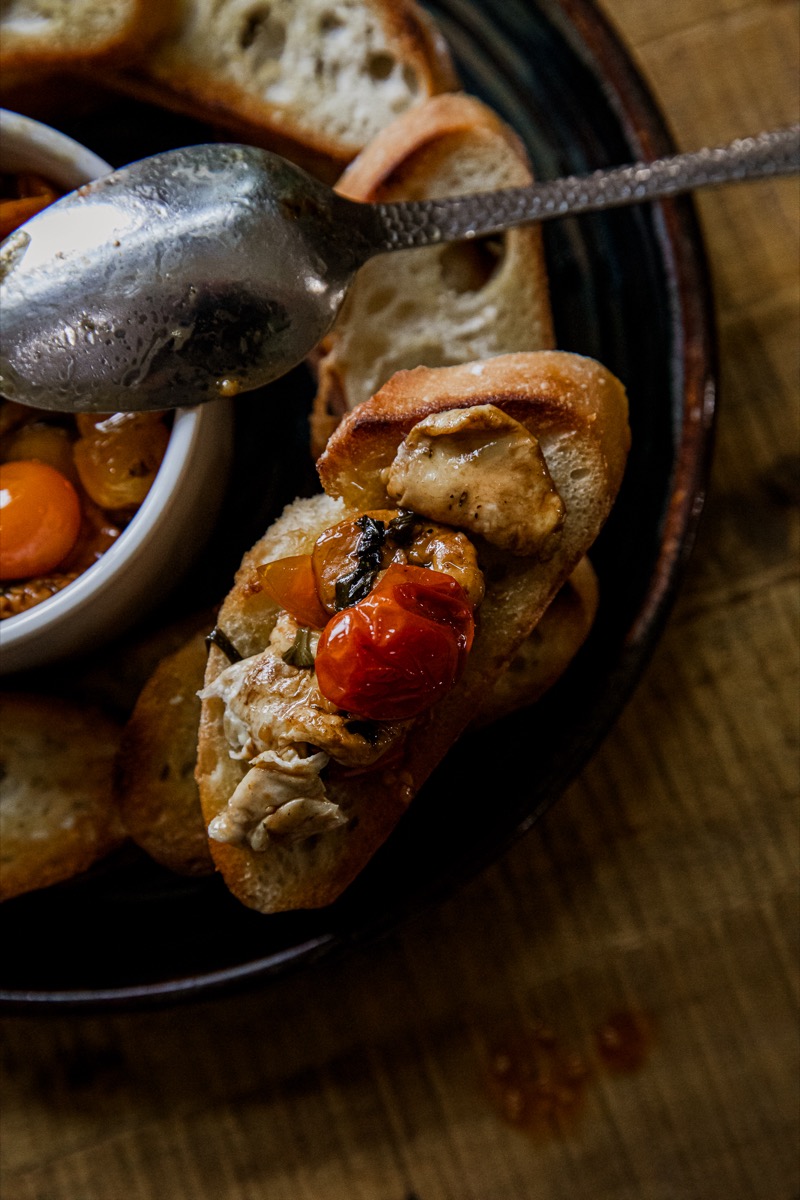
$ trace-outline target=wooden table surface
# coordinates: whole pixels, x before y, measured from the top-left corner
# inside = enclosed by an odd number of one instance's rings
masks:
[[[420,915],[384,942],[250,994],[157,1013],[10,1019],[3,1029],[2,1167],[4,1200],[384,1200],[685,1200],[798,1200],[799,1035],[798,1024],[798,568],[800,284],[797,180],[783,180],[709,192],[699,199],[718,305],[722,402],[710,495],[696,552],[664,638],[626,711],[587,769],[536,829],[490,869],[436,910]],[[798,5],[778,0],[618,0],[610,13],[646,73],[681,146],[688,149],[798,119]]]

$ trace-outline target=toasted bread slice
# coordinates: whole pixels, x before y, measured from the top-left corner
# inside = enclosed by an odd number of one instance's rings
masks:
[[[202,689],[207,658],[205,636],[197,634],[178,650],[164,658],[147,681],[123,733],[115,775],[115,788],[125,832],[153,859],[178,874],[193,876],[211,873],[214,869],[195,780],[200,702],[197,693]],[[485,725],[540,698],[564,672],[589,632],[597,606],[597,579],[588,559],[583,559],[559,592],[536,627],[483,700],[473,725]]]
[[[559,680],[587,638],[595,619],[599,600],[598,579],[589,559],[585,557],[580,561],[531,632],[520,645],[511,661],[482,699],[472,726],[485,726],[537,701]]]
[[[398,372],[366,403],[359,406],[335,432],[316,466],[325,491],[363,509],[389,503],[382,473],[393,459],[399,444],[415,424],[434,413],[492,403],[538,437],[551,474],[569,510],[569,528],[579,538],[595,527],[600,510],[604,521],[623,472],[630,441],[625,394],[621,384],[607,369],[592,359],[561,351],[544,351],[532,353],[513,353],[478,362],[438,369],[419,368]]]
[[[112,771],[122,727],[101,710],[39,695],[1,693],[0,700],[0,900],[58,883],[81,873],[120,844],[124,839],[112,793]]]
[[[165,657],[145,685],[124,730],[115,772],[115,789],[124,828],[133,841],[158,862],[177,873],[194,876],[213,872],[194,774],[200,706],[197,692],[202,686],[207,657],[204,635],[198,633],[176,652]]]
[[[168,29],[173,18],[174,0],[80,0],[11,0],[0,7],[0,70],[46,74],[50,71],[117,65],[140,56],[155,38]]]
[[[411,0],[273,0],[269,4],[245,0],[182,0],[179,26],[135,66],[118,77],[115,84],[149,99],[237,132],[242,139],[274,149],[316,168],[331,179],[372,139],[376,132],[399,114],[433,94],[458,86],[446,44],[428,16]]]
[[[447,366],[510,352],[551,349],[554,341],[540,228],[529,224],[490,238],[403,251],[369,261],[358,273],[331,334],[324,341],[316,357],[319,384],[311,418],[312,452],[318,455],[341,417],[377,391],[396,371],[417,366]],[[531,183],[532,173],[525,150],[516,134],[486,105],[464,94],[439,95],[402,115],[378,135],[340,178],[336,190],[355,200],[371,202],[429,199]]]
[[[326,833],[289,843],[276,836],[262,850],[212,840],[210,850],[230,890],[246,904],[263,912],[328,904],[348,885],[390,833],[417,791],[468,723],[486,691],[500,675],[597,536],[620,486],[629,444],[626,395],[621,384],[598,363],[562,352],[512,354],[465,366],[401,372],[339,425],[318,465],[327,496],[296,502],[246,557],[217,621],[243,656],[258,655],[266,646],[279,612],[262,589],[256,563],[310,550],[320,532],[352,513],[396,504],[385,488],[387,470],[399,460],[398,450],[415,427],[433,414],[489,407],[511,417],[534,437],[565,510],[559,534],[542,545],[541,553],[514,554],[473,536],[486,584],[474,642],[461,678],[444,698],[414,720],[391,761],[357,773],[331,770],[325,782],[327,800],[338,807],[343,823]],[[213,684],[229,664],[221,651],[212,646],[206,671],[196,774],[205,821],[212,823],[221,815],[249,767],[231,754],[226,729],[226,703]]]

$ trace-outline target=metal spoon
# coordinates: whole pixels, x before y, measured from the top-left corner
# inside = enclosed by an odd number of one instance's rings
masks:
[[[800,167],[800,124],[715,148],[536,185],[432,201],[371,205],[348,201],[278,156],[250,147],[214,144],[176,150],[127,166],[62,198],[11,235],[0,248],[0,394],[43,409],[98,412],[159,409],[196,404],[268,383],[298,364],[330,329],[357,269],[374,254],[491,234],[521,223],[641,202],[723,182],[797,172]]]

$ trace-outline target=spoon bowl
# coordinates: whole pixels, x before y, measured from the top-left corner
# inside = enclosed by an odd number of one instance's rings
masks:
[[[343,198],[280,157],[248,146],[205,145],[168,152],[112,173],[65,196],[11,235],[0,250],[3,361],[0,388],[4,396],[45,409],[98,412],[157,409],[196,404],[270,381],[296,365],[329,330],[360,259],[371,211]]]

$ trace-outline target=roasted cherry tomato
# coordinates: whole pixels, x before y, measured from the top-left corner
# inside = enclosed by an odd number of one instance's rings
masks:
[[[315,628],[323,628],[330,617],[318,599],[315,576],[310,553],[278,559],[258,567],[258,572],[267,593],[278,605],[286,610],[300,625]]]
[[[48,573],[60,564],[75,544],[81,526],[81,506],[75,488],[60,472],[45,463],[21,460],[0,464],[0,579],[26,579]]]
[[[463,666],[474,632],[473,610],[462,588],[451,576],[423,568],[392,564],[368,596],[331,619],[321,635],[314,666],[320,691],[340,708],[367,719],[391,720],[412,718],[427,709],[451,688]]]
[[[340,522],[327,530],[317,539],[312,554],[313,567],[320,601],[330,615],[348,605],[339,601],[339,596],[347,590],[347,582],[366,577],[364,553],[367,546],[377,523],[384,526],[397,516],[397,510],[377,510],[363,513],[360,517]],[[366,554],[374,571],[388,567],[394,549],[382,541]]]
[[[139,505],[143,502],[161,464],[170,436],[169,431],[160,419],[153,420],[151,414],[115,414],[102,420],[84,417],[78,423],[80,429],[92,430],[83,434],[74,445],[74,460],[82,485],[92,500],[102,508],[115,509]]]

